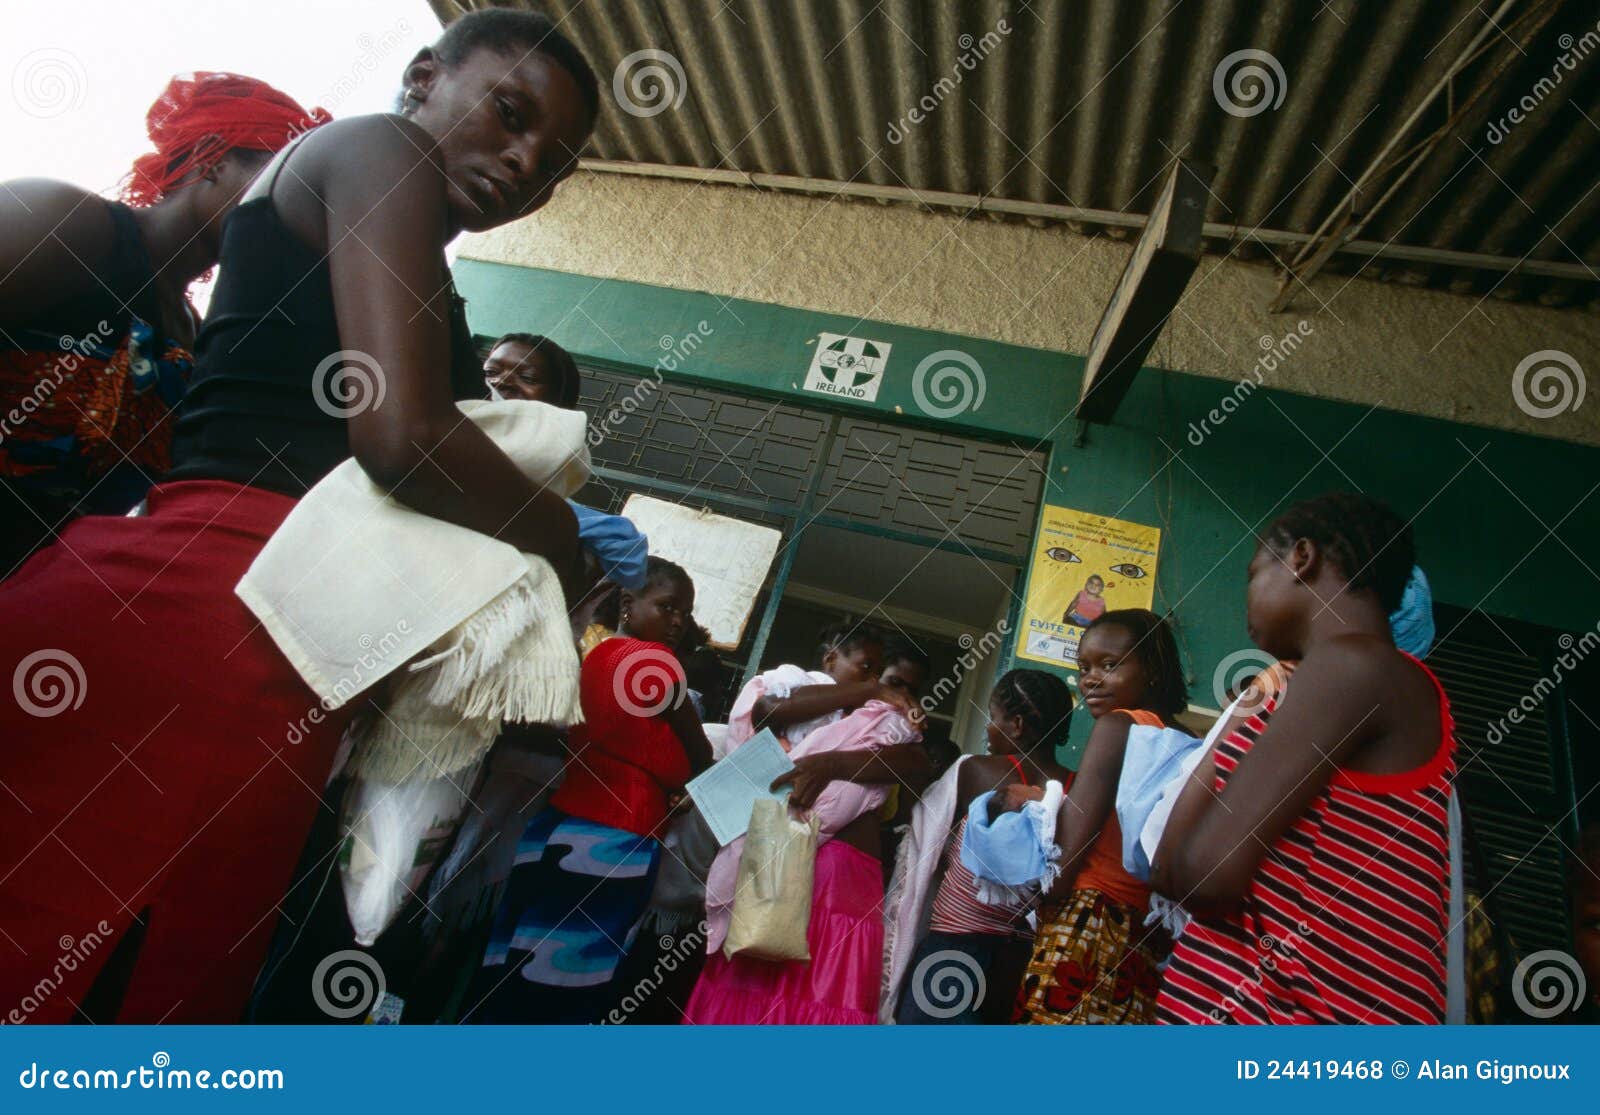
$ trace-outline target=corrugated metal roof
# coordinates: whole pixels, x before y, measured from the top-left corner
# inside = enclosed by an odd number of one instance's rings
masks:
[[[608,104],[592,144],[599,158],[936,190],[1120,212],[1144,213],[1176,153],[1217,164],[1208,221],[1251,228],[1313,233],[1474,37],[1487,30],[1484,46],[1398,148],[1407,151],[1481,89],[1479,99],[1360,235],[1362,239],[1573,265],[1589,264],[1600,274],[1600,9],[1592,3],[1527,0],[1488,27],[1495,6],[1460,0],[1246,2],[1242,0],[1114,0],[918,3],[911,0],[556,0],[540,4],[585,51],[608,88],[624,59],[642,50],[666,51],[682,67],[682,103],[645,117]],[[1328,269],[1563,306],[1600,296],[1600,278],[1559,278],[1337,255]],[[1220,63],[1238,51],[1267,52],[1282,72],[1263,70],[1282,102],[1248,116],[1225,111],[1213,86]],[[431,0],[443,19],[483,4],[475,0]],[[1267,256],[1261,244],[1215,245],[1249,258]],[[1254,107],[1247,84],[1229,95],[1246,111]],[[1505,118],[1521,103],[1531,104],[1520,124]],[[908,119],[918,105],[931,106],[921,124]],[[1382,193],[1382,182],[1361,200],[1368,206]],[[1496,120],[1505,138],[1490,142]]]

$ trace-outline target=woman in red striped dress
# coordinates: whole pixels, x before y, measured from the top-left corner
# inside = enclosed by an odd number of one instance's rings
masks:
[[[1277,659],[1301,661],[1283,692],[1215,745],[1175,807],[1153,866],[1152,885],[1196,914],[1173,954],[1158,1003],[1161,1021],[1172,1023],[1443,1023],[1445,1007],[1445,938],[1448,927],[1448,796],[1455,771],[1453,725],[1447,698],[1430,670],[1394,647],[1387,617],[1397,607],[1415,559],[1410,527],[1388,507],[1370,497],[1334,494],[1295,504],[1266,531],[1249,567],[1247,615],[1252,641]]]

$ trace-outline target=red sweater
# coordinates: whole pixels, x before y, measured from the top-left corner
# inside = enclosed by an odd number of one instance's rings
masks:
[[[575,816],[640,835],[655,836],[667,814],[669,794],[681,790],[691,773],[686,752],[664,719],[653,713],[665,707],[669,685],[683,685],[685,675],[672,652],[663,644],[620,636],[602,641],[582,662],[580,693],[585,722],[573,727],[569,735],[570,760],[564,782],[551,799],[551,805]]]

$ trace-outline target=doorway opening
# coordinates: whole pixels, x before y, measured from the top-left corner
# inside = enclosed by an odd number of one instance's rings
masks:
[[[642,380],[635,375],[586,366],[581,404],[605,436],[592,450],[594,479],[576,498],[602,510],[618,511],[634,492],[773,527],[783,536],[737,648],[716,648],[722,668],[707,702],[707,721],[724,712],[745,680],[781,662],[813,665],[818,632],[831,624],[867,622],[921,650],[930,657],[930,742],[948,740],[965,751],[981,751],[993,674],[1008,652],[1045,474],[1043,453],[1033,448],[937,433],[867,417],[756,399],[702,387]]]

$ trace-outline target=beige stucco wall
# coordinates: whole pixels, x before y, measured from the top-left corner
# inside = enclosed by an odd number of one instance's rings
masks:
[[[540,214],[461,243],[462,256],[700,291],[1083,354],[1130,250],[1129,244],[1067,230],[925,212],[905,207],[581,171]],[[1312,335],[1262,382],[1286,390],[1600,445],[1600,402],[1539,419],[1518,408],[1512,389],[1514,371],[1529,354],[1552,348],[1568,354],[1592,375],[1600,368],[1600,314],[1504,302],[1345,277],[1318,278],[1285,315],[1266,313],[1278,279],[1266,265],[1205,258],[1148,363],[1235,381],[1251,373],[1264,337],[1280,338],[1306,319]]]

